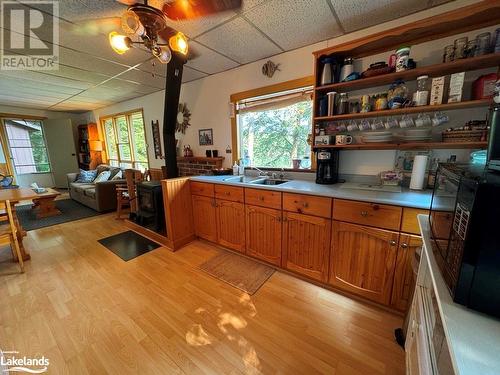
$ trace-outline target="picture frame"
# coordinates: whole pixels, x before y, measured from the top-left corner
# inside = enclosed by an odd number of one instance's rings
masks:
[[[209,128],[211,129],[200,129],[199,132],[199,145],[202,146],[208,146],[213,145],[213,129]]]

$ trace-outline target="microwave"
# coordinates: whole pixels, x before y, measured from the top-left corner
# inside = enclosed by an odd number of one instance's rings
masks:
[[[438,265],[454,301],[475,310],[500,318],[500,174],[487,170],[483,165],[449,164],[440,164],[437,170],[429,217],[433,251]]]

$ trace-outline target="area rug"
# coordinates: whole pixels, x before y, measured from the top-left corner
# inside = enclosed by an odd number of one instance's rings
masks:
[[[125,261],[128,261],[162,246],[155,242],[132,231],[127,231],[115,235],[98,240],[99,243],[118,256]]]
[[[214,277],[231,285],[251,295],[257,292],[260,287],[265,283],[275,270],[271,267],[259,263],[238,255],[228,252],[222,252],[200,265],[200,269]]]
[[[90,217],[100,215],[100,213],[75,201],[71,199],[64,199],[60,200],[56,200],[55,205],[63,214],[39,219],[36,218],[36,212],[32,208],[31,204],[16,206],[17,216],[24,230],[28,231],[63,223]]]

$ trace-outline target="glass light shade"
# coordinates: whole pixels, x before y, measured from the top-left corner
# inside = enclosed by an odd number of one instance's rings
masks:
[[[126,34],[131,35],[143,36],[145,32],[145,29],[136,13],[128,9],[121,17],[121,24],[122,28]]]
[[[172,54],[170,48],[167,46],[156,46],[152,51],[153,55],[158,58],[158,60],[162,63],[166,64],[171,60]]]
[[[174,51],[176,51],[184,55],[187,55],[188,51],[188,44],[186,36],[181,32],[179,32],[169,38],[169,44],[170,48]]]
[[[122,35],[118,34],[118,33],[114,31],[109,34],[109,41],[111,46],[116,53],[121,54],[122,54],[129,50],[132,44],[131,40],[129,37]]]

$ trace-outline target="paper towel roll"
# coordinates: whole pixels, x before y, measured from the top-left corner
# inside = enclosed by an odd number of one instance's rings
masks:
[[[424,183],[426,175],[426,169],[428,160],[428,156],[424,155],[416,155],[414,159],[413,167],[411,176],[410,185],[410,189],[418,190],[422,190],[424,187]]]

